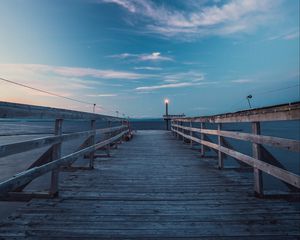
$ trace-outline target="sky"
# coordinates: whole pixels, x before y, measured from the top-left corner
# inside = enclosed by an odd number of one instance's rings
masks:
[[[170,99],[169,112],[173,114],[185,114],[189,116],[199,116],[238,111],[250,108],[246,97],[251,94],[250,104],[252,108],[299,101],[299,0],[125,0],[0,0],[0,77],[67,97],[77,99],[85,103],[72,101],[11,84],[0,80],[0,101],[5,101],[64,108],[83,111],[92,111],[95,102],[97,113],[116,115],[116,111],[125,116],[142,118],[161,117],[164,112],[164,99]]]

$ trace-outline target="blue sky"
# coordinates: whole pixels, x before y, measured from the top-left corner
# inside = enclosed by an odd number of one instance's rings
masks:
[[[170,113],[184,113],[189,116],[215,114],[235,111],[248,108],[246,96],[252,94],[252,106],[257,107],[295,101],[299,101],[299,0],[163,0],[25,0],[1,0],[0,5],[0,77],[5,78],[70,97],[97,104],[99,113],[114,114],[116,110],[132,117],[160,117],[164,110],[163,102],[165,98],[170,99]],[[19,87],[0,81],[0,100],[88,111],[93,110],[91,105],[77,103]]]

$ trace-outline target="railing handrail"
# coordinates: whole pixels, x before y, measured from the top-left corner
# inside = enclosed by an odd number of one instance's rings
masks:
[[[16,103],[0,101],[0,118],[13,118],[47,119],[51,118],[54,119],[77,119],[98,120],[119,121],[123,121],[126,119],[117,117],[106,115],[91,113],[79,111],[64,109],[48,107],[32,105]]]
[[[172,124],[173,127],[180,128],[189,131],[207,134],[210,135],[215,135],[225,137],[229,137],[229,138],[253,142],[251,143],[263,144],[288,150],[296,152],[300,152],[300,142],[296,140],[289,139],[270,136],[252,134],[250,133],[246,133],[235,131],[214,130],[210,129],[205,129],[193,128],[176,124]]]
[[[243,162],[264,172],[277,178],[298,188],[300,188],[300,176],[298,175],[270,164],[242,153],[219,145],[214,143],[196,138],[178,131],[174,129],[172,130],[185,138],[204,145],[217,150]]]
[[[123,125],[119,126],[109,128],[105,128],[93,130],[78,132],[69,133],[56,136],[49,136],[45,137],[37,138],[30,140],[23,141],[2,145],[0,145],[0,158],[32,150],[47,146],[54,144],[61,143],[65,141],[69,141],[80,137],[86,137],[93,136],[100,133],[108,133],[127,128],[127,126]]]
[[[291,104],[286,104],[268,107],[218,115],[202,117],[189,117],[172,119],[171,124],[171,131],[176,135],[188,140],[193,144],[193,142],[201,144],[201,153],[204,157],[205,146],[217,151],[218,155],[218,165],[221,170],[224,166],[224,161],[223,154],[233,157],[239,161],[251,166],[254,170],[254,178],[255,190],[260,196],[263,192],[263,189],[261,172],[266,173],[290,185],[287,186],[292,190],[292,186],[300,189],[300,176],[290,171],[286,170],[282,164],[267,150],[262,145],[266,145],[300,153],[300,141],[292,139],[261,135],[260,130],[260,121],[277,121],[300,120],[300,102],[296,102]],[[245,141],[252,143],[253,156],[249,156],[233,149],[225,140],[225,138],[230,138]],[[223,123],[239,123],[241,122],[251,122],[252,126],[252,133],[246,133],[238,131],[226,131],[222,129]],[[211,123],[216,123],[219,129],[207,129],[206,122]],[[208,139],[207,135],[213,135],[218,137],[218,143],[214,143]],[[192,125],[196,122],[202,123],[199,128]],[[194,135],[194,133],[200,133],[200,138]],[[269,158],[269,162],[265,162],[263,158]]]
[[[259,108],[247,110],[240,111],[232,113],[227,113],[215,115],[207,116],[190,117],[174,118],[173,121],[192,122],[203,122],[216,123],[251,122],[273,121],[300,120],[300,102],[295,102],[291,103],[278,105]]]
[[[40,157],[31,164],[27,170],[17,174],[4,182],[0,182],[0,198],[5,197],[10,194],[20,193],[28,184],[36,178],[48,172],[52,171],[51,178],[50,190],[48,195],[55,196],[58,192],[58,184],[60,167],[64,166],[75,169],[71,164],[81,156],[89,159],[89,166],[80,167],[86,169],[94,169],[94,159],[100,154],[95,154],[95,151],[100,148],[105,150],[106,154],[105,156],[110,157],[109,153],[110,145],[126,135],[129,140],[131,137],[131,132],[128,120],[121,118],[111,116],[82,112],[70,110],[29,105],[5,102],[0,102],[0,119],[36,119],[40,120],[53,118],[54,122],[54,135],[18,142],[2,145],[0,145],[0,158],[48,146],[50,146]],[[72,120],[85,120],[90,123],[90,130],[63,134],[63,122],[68,119]],[[63,142],[84,137],[84,141],[75,151],[67,156],[61,156],[61,150]],[[106,121],[108,127],[96,129],[96,120]],[[97,134],[104,134],[104,139],[96,143],[96,138]],[[118,122],[118,126],[112,126],[112,122]],[[21,194],[28,196],[28,193],[22,192]]]
[[[123,131],[115,136],[80,150],[63,157],[42,165],[37,167],[32,168],[22,172],[0,183],[0,196],[4,196],[10,191],[12,191],[17,188],[24,185],[38,177],[44,174],[59,168],[59,167],[64,166],[71,164],[75,161],[80,157],[88,153],[92,152],[113,142],[120,138],[129,131],[128,129]]]

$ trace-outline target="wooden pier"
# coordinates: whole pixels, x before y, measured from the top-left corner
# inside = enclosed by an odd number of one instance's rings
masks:
[[[87,136],[89,140],[77,151],[68,156],[60,156],[55,148],[50,150],[53,158],[45,162],[41,160],[32,167],[0,184],[0,193],[3,200],[31,200],[0,224],[0,239],[177,239],[300,239],[299,175],[264,162],[262,146],[267,144],[294,151],[299,153],[299,141],[259,135],[259,122],[275,119],[283,121],[300,119],[299,103],[277,107],[202,118],[180,118],[172,120],[172,131],[137,131],[130,142],[131,130],[123,119],[112,118],[108,116],[80,115],[88,120],[103,119],[107,121],[119,121],[121,125],[100,130],[95,130],[95,125],[91,124],[92,132],[65,134],[56,131],[57,135],[36,140],[0,146],[0,157],[46,145],[55,146],[77,134]],[[58,183],[52,180],[48,194],[26,193],[24,186],[38,176],[55,170],[57,175],[60,171],[68,171],[66,178]],[[263,191],[262,172],[266,172],[290,185],[289,197],[281,196],[269,196]],[[237,138],[244,141],[250,141],[253,146],[253,156],[247,157],[236,149],[229,149],[224,137]],[[246,121],[253,125],[253,133],[245,133],[221,130],[220,123]],[[12,105],[0,104],[0,117],[10,117],[16,108]],[[236,168],[226,168],[225,154],[235,157],[242,165]],[[70,166],[77,160],[86,161],[90,168],[86,169]],[[90,139],[97,134],[109,133],[104,140],[97,142]],[[210,123],[218,124],[219,130],[205,129],[203,123]],[[49,117],[47,109],[43,109],[43,115],[39,115],[40,109],[30,108],[39,117]],[[218,143],[209,142],[209,134],[218,135]],[[64,112],[64,118],[79,116],[74,112]],[[215,157],[207,156],[208,147],[216,152]],[[111,153],[97,158],[98,150]],[[15,105],[19,108],[18,116],[22,115],[23,106]],[[53,181],[57,187],[53,192]],[[52,173],[52,179],[56,179],[56,175]],[[200,124],[201,128],[196,127],[196,123]]]

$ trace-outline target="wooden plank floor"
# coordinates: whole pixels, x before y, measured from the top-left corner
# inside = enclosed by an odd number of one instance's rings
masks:
[[[299,202],[290,202],[283,200],[258,199],[253,196],[252,183],[247,174],[237,172],[233,170],[218,170],[215,166],[215,160],[209,159],[200,159],[198,151],[190,149],[188,145],[176,140],[171,134],[164,131],[139,131],[132,141],[120,145],[118,149],[113,151],[112,157],[108,159],[103,158],[96,161],[96,169],[91,171],[80,171],[72,172],[60,185],[60,196],[55,199],[34,199],[8,219],[0,225],[0,239],[51,239],[55,238],[68,239],[172,239],[176,238],[193,239],[215,239],[219,237],[223,239],[300,239],[300,223]]]

